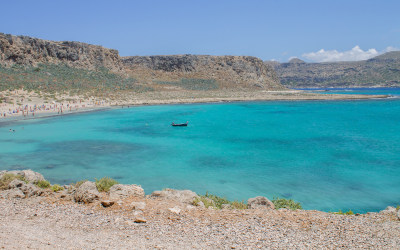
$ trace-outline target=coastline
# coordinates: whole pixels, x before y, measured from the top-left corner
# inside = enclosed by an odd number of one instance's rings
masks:
[[[95,112],[117,108],[122,108],[128,106],[161,105],[184,104],[218,103],[241,102],[266,101],[335,101],[358,100],[390,99],[391,95],[373,95],[351,94],[325,94],[313,93],[297,90],[289,90],[285,91],[268,91],[250,92],[212,91],[206,92],[202,91],[176,92],[161,92],[141,94],[126,94],[121,96],[115,100],[101,100],[102,105],[95,105],[94,102],[85,101],[80,107],[70,111],[68,109],[60,114],[60,112],[44,110],[35,110],[34,116],[10,115],[7,117],[0,117],[0,124],[32,119],[53,117],[90,112]]]

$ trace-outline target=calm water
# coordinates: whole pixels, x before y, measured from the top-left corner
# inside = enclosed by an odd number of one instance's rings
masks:
[[[117,179],[121,183],[140,183],[147,193],[163,188],[190,189],[202,194],[208,191],[231,199],[246,200],[251,197],[261,195],[271,198],[275,196],[291,198],[301,202],[304,208],[331,211],[351,209],[358,212],[375,211],[400,203],[400,99],[352,101],[264,102],[192,105],[148,106],[17,122],[12,124],[0,124],[0,169],[24,169],[29,168],[42,173],[53,183],[68,183],[107,176]],[[189,121],[189,127],[170,127],[172,121],[179,122]],[[16,133],[9,133],[10,128],[16,129]]]

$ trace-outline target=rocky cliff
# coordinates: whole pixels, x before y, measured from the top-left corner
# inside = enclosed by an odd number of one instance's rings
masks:
[[[375,86],[400,86],[400,51],[395,51],[386,53],[368,60],[352,62],[313,63],[307,63],[298,59],[293,59],[287,63],[265,62],[268,65],[274,67],[280,79],[282,84],[291,87],[339,87],[358,86],[362,87]]]
[[[231,88],[236,89],[284,89],[275,73],[273,67],[265,64],[259,58],[244,56],[215,56],[193,55],[153,56],[144,57],[140,56],[126,57],[120,57],[117,50],[109,49],[98,46],[77,42],[60,42],[50,41],[24,36],[16,36],[0,33],[0,77],[2,89],[7,88],[8,85],[16,85],[20,87],[48,89],[50,85],[55,90],[59,89],[55,84],[62,82],[60,88],[69,88],[71,84],[75,86],[81,86],[84,81],[83,88],[95,88],[100,85],[104,87],[110,86],[115,90],[121,89],[130,90],[135,89],[136,84],[149,89],[160,90],[207,90]],[[124,86],[120,88],[112,83],[116,77]],[[104,75],[108,72],[114,73],[119,76]],[[104,72],[100,74],[93,74],[92,71]],[[129,79],[128,84],[121,77]],[[21,75],[29,75],[21,80]],[[92,79],[97,84],[89,84]],[[75,71],[80,68],[86,72]],[[21,66],[14,70],[14,65]],[[15,81],[8,83],[10,79]],[[29,67],[35,69],[30,71]]]
[[[24,65],[36,66],[39,64],[64,64],[72,67],[81,68],[92,70],[103,67],[115,72],[119,72],[123,69],[121,61],[117,50],[102,48],[104,47],[78,42],[71,42],[67,41],[61,42],[50,41],[24,36],[12,36],[14,35],[0,33],[0,65],[5,66],[11,66],[15,64]]]
[[[257,58],[248,56],[220,56],[198,55],[171,55],[169,56],[142,56],[124,57],[122,60],[128,72],[135,77],[145,77],[148,81],[152,81],[156,83],[168,82],[172,83],[186,79],[202,79],[215,80],[221,88],[240,88],[273,89],[280,89],[284,88],[280,84],[274,70],[271,66],[264,64],[263,61]]]

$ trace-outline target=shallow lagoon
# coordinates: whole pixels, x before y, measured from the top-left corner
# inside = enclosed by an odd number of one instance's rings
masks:
[[[377,211],[389,205],[397,205],[400,201],[400,98],[386,100],[261,102],[208,104],[145,106],[16,122],[12,124],[0,124],[0,169],[24,169],[29,168],[42,173],[53,183],[66,184],[80,180],[109,176],[123,183],[140,183],[147,193],[163,188],[190,189],[199,193],[211,192],[232,199],[243,200],[260,195],[272,198],[276,196],[294,199],[301,202],[304,208],[331,211],[351,209],[356,212]],[[172,122],[190,122],[188,127],[170,127]],[[15,129],[16,133],[10,133],[9,128]]]

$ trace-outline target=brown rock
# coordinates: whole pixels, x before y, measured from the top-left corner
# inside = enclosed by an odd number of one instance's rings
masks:
[[[134,214],[135,218],[134,216],[134,222],[137,223],[146,223],[147,221],[143,214],[143,212],[139,211],[135,211]]]
[[[107,200],[103,200],[102,202],[101,200],[101,205],[104,207],[109,207],[113,205],[114,203],[114,201]]]
[[[248,199],[247,204],[248,204],[248,208],[253,209],[261,208],[268,209],[275,209],[275,207],[273,203],[268,199],[267,198],[262,196],[258,196],[258,197]]]

